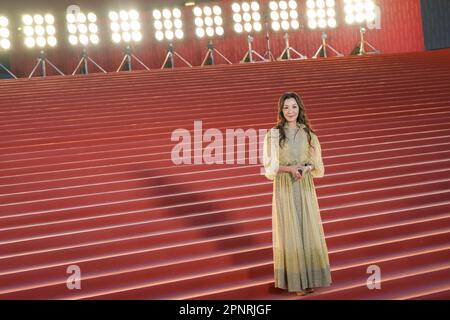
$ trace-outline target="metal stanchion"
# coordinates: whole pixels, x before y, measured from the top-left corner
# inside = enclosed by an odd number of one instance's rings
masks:
[[[121,71],[122,68],[126,61],[127,63],[128,71],[132,71],[132,62],[133,58],[135,60],[147,70],[150,70],[147,66],[132,53],[132,50],[130,45],[127,45],[125,48],[124,56],[120,65],[116,71],[117,72]]]
[[[307,56],[300,53],[290,46],[289,41],[289,36],[287,32],[286,32],[283,37],[285,41],[285,48],[279,57],[278,60],[294,60],[307,59]],[[290,54],[293,53],[298,56],[295,58]]]
[[[327,42],[327,34],[324,32],[322,32],[322,44],[317,51],[313,57],[314,59],[318,58],[321,53],[323,53],[323,57],[328,57],[327,50],[328,49],[335,53],[337,55],[335,56],[342,57],[343,55],[343,54],[339,52],[330,45]]]
[[[208,50],[205,56],[201,65],[202,67],[205,65],[209,58],[211,62],[210,64],[213,65],[215,64],[214,53],[216,53],[224,59],[228,64],[232,64],[233,63],[229,60],[221,53],[216,49],[215,49],[213,45],[213,41],[210,39],[207,46]]]
[[[257,62],[257,60],[255,61],[253,57],[253,55],[254,55],[261,60],[259,62],[266,62],[266,59],[254,50],[253,51],[252,44],[252,43],[254,39],[251,35],[248,35],[247,38],[248,45],[248,49],[245,55],[241,61],[239,62],[242,63],[246,63],[248,58],[248,62],[252,63]]]
[[[46,64],[50,65],[53,69],[57,71],[60,75],[65,76],[63,72],[58,69],[52,62],[48,60],[44,51],[42,50],[39,55],[37,64],[35,66],[30,74],[28,78],[31,78],[34,74],[40,65],[41,66],[42,76],[42,77],[46,77],[47,70],[46,69]]]
[[[192,68],[192,65],[185,59],[175,51],[172,43],[170,43],[168,49],[167,54],[164,61],[162,66],[161,69],[164,69],[169,61],[170,63],[170,67],[173,68],[175,67],[174,56],[176,56],[182,60],[187,66]]]
[[[82,53],[82,57],[77,66],[73,72],[72,75],[75,75],[82,65],[84,65],[84,74],[88,74],[89,73],[88,66],[88,62],[90,62],[104,73],[108,73],[92,59],[88,56],[87,50],[88,49],[84,48]]]
[[[360,41],[359,41],[357,54],[359,55],[372,54],[379,54],[380,52],[381,51],[377,49],[367,41],[365,39],[366,28],[360,26]],[[373,50],[371,51],[366,51],[366,46]]]

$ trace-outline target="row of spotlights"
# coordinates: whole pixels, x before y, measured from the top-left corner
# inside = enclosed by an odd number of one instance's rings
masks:
[[[11,47],[11,43],[9,39],[10,33],[8,28],[9,22],[7,18],[3,16],[0,16],[0,48],[4,50],[6,50],[10,48]]]
[[[117,11],[113,11],[109,12],[109,17],[111,21],[116,22],[120,20],[124,21],[133,20],[137,20],[139,19],[139,15],[138,11],[134,10],[124,11],[126,10],[122,10],[118,12]]]
[[[195,7],[193,10],[194,16],[198,17],[203,15],[208,16],[217,15],[215,16],[220,16],[222,13],[222,9],[218,6],[211,7],[207,6],[203,7],[203,9],[200,7]]]
[[[51,14],[46,14],[45,16],[39,15],[41,14],[37,14],[33,16],[29,15],[25,15],[21,18],[25,26],[30,26],[34,24],[39,25],[43,25],[44,23],[49,25],[53,25],[55,22],[54,16]]]
[[[177,8],[176,8],[172,10],[168,9],[158,10],[156,9],[153,11],[153,15],[154,19],[159,20],[163,19],[162,18],[166,19],[177,18],[177,19],[181,18],[181,11]]]
[[[244,2],[240,4],[235,2],[235,3],[232,4],[232,11],[236,13],[240,12],[241,11],[246,12],[255,11],[259,11],[260,7],[259,3],[254,1],[249,4],[248,2]]]
[[[25,38],[25,45],[30,48],[35,47],[56,46],[57,42],[56,38],[55,19],[53,14],[24,15],[22,19]],[[138,10],[134,10],[110,11],[109,16],[111,22],[112,40],[117,43],[121,42],[142,41],[142,36]],[[85,45],[99,43],[97,16],[92,12],[85,14],[80,12],[76,14],[68,14],[66,17],[69,34],[69,42],[74,45],[80,44]],[[194,7],[193,11],[195,18],[195,32],[198,37],[212,37],[216,35],[220,36],[224,34],[222,10],[218,5],[214,6]],[[182,28],[181,11],[176,8],[172,9],[154,10],[152,15],[155,19],[155,36],[157,40],[165,40],[182,39],[184,35]],[[294,0],[287,1],[269,1],[271,26],[274,31],[296,29],[300,27],[298,19],[298,3]],[[233,12],[234,30],[239,33],[245,31],[249,33],[253,31],[262,31],[260,8],[258,1],[251,2],[233,3],[231,7]],[[312,29],[329,27],[334,29],[337,25],[336,19],[335,0],[306,0],[308,26]],[[374,0],[344,0],[345,21],[349,24],[375,21],[375,5]],[[0,48],[9,49],[11,45],[9,38],[10,34],[8,27],[9,22],[6,17],[0,15]]]
[[[297,9],[298,5],[297,6],[297,1],[292,0],[290,1],[282,1],[276,2],[278,1],[273,1],[269,2],[269,6],[270,10],[274,11],[279,9],[282,10],[286,10],[290,9],[294,10]]]

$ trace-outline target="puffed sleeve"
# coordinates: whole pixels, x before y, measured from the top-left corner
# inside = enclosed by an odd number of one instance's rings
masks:
[[[263,156],[264,174],[266,178],[270,180],[274,180],[278,172],[279,165],[278,130],[276,129],[271,129],[265,136],[264,140],[263,149]]]
[[[317,135],[313,134],[312,135],[311,143],[314,148],[310,147],[311,151],[311,161],[313,165],[313,169],[311,172],[312,177],[316,178],[320,178],[324,177],[325,171],[325,170],[322,158],[322,153],[320,143],[318,138]]]

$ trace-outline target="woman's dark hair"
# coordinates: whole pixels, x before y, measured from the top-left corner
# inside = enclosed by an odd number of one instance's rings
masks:
[[[299,108],[299,112],[297,120],[297,124],[304,124],[305,128],[304,129],[308,136],[308,142],[311,147],[311,133],[315,133],[311,127],[305,111],[304,105],[302,100],[298,94],[294,92],[286,92],[280,97],[278,105],[278,119],[277,124],[275,128],[279,130],[280,140],[280,147],[283,148],[286,138],[285,128],[284,127],[287,122],[283,112],[284,104],[287,99],[295,99],[296,102]]]

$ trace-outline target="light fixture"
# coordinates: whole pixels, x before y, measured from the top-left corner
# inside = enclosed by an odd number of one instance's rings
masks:
[[[110,28],[112,33],[112,39],[114,43],[119,43],[123,42],[126,43],[139,42],[142,40],[142,36],[140,18],[138,11],[134,10],[122,10],[118,11],[109,11]]]
[[[158,41],[169,41],[167,53],[161,68],[162,69],[166,67],[174,68],[175,66],[174,56],[176,56],[188,66],[191,67],[193,66],[184,58],[175,51],[173,45],[173,41],[178,40],[182,40],[184,37],[182,14],[181,10],[178,8],[165,8],[161,10],[157,9],[153,10],[154,25],[155,37]]]
[[[23,26],[23,30],[25,37],[25,45],[29,48],[33,48],[37,47],[41,49],[47,47],[55,47],[57,44],[55,24],[55,17],[51,14],[47,14],[43,15],[37,14],[33,16],[29,15],[24,15],[22,18]]]
[[[235,32],[239,33],[246,32],[246,33],[259,32],[262,30],[261,16],[260,11],[260,5],[257,1],[250,2],[252,3],[247,2],[237,3],[238,2],[233,3],[231,7],[233,14],[234,28]]]
[[[155,34],[155,38],[159,41],[167,40],[167,41],[171,42],[175,40],[180,40],[184,38],[183,24],[182,19],[182,14],[180,8],[176,8],[170,9],[166,8],[162,10],[155,9],[153,12]]]
[[[347,24],[352,25],[359,25],[360,36],[360,40],[357,46],[353,52],[359,55],[363,55],[367,53],[379,53],[380,51],[375,48],[375,47],[365,40],[366,29],[363,25],[375,21],[376,17],[376,8],[374,0],[344,0],[344,4],[345,20]],[[370,52],[366,51],[366,45],[373,50]]]
[[[373,0],[344,0],[344,4],[345,20],[347,24],[358,24],[360,25],[367,22],[373,22],[376,17],[375,8],[375,4]]]
[[[25,46],[31,49],[38,47],[40,51],[37,63],[30,74],[29,79],[33,76],[39,66],[41,65],[42,76],[45,77],[47,72],[46,69],[46,65],[49,65],[61,75],[65,76],[56,66],[47,59],[45,52],[45,48],[51,47],[55,47],[57,43],[55,23],[55,19],[53,15],[49,13],[44,15],[40,14],[31,15],[27,14],[22,17],[23,26],[23,30],[25,38]]]
[[[269,4],[271,24],[272,31],[278,31],[282,30],[286,32],[292,30],[298,30],[300,27],[298,9],[298,3],[294,0],[288,1],[270,1]]]
[[[70,13],[66,15],[67,28],[69,35],[68,39],[70,44],[75,46],[80,45],[86,47],[89,45],[95,45],[99,44],[98,28],[97,21],[97,17],[95,13],[89,12],[87,15],[82,12],[76,13]]]
[[[322,42],[318,49],[312,58],[323,57],[328,57],[328,49],[334,52],[338,56],[344,56],[330,45],[327,43],[328,36],[325,31],[325,29],[333,29],[337,27],[336,10],[336,0],[306,0],[306,10],[307,24],[310,29],[313,30],[319,29],[322,30]]]
[[[110,11],[108,15],[109,18],[112,41],[117,44],[125,44],[124,51],[124,56],[116,72],[121,71],[126,61],[127,63],[127,70],[132,72],[132,60],[134,59],[147,70],[150,70],[144,63],[133,54],[131,44],[141,42],[143,37],[141,29],[140,16],[137,10],[132,9],[128,10]]]
[[[201,6],[197,6],[193,8],[194,19],[195,29],[195,33],[198,38],[202,38],[206,37],[211,38],[215,36],[223,36],[224,32],[222,10],[218,5],[212,7],[207,5],[202,7]]]
[[[216,53],[224,59],[228,64],[232,64],[224,55],[214,48],[213,42],[213,38],[223,36],[224,34],[222,11],[221,7],[217,5],[211,6],[206,5],[202,6],[197,6],[193,8],[194,21],[195,27],[195,33],[198,38],[209,38],[207,49],[208,49],[206,54],[202,62],[201,66],[204,66],[208,61],[211,66],[215,64],[214,54]]]
[[[285,47],[278,60],[288,59],[286,60],[297,59],[307,59],[306,55],[302,54],[290,46],[289,41],[289,36],[288,32],[294,30],[298,30],[300,27],[298,9],[298,3],[294,0],[288,1],[270,1],[269,4],[270,13],[271,25],[272,30],[276,32],[281,31],[285,33],[283,37],[285,41]],[[292,55],[293,52],[298,58],[294,58]]]
[[[306,0],[306,14],[308,22],[308,27],[313,30],[318,29],[337,28],[336,11],[336,0]]]
[[[8,18],[4,16],[0,16],[0,49],[6,50],[10,49],[11,45],[10,36],[9,26],[9,22]]]
[[[88,66],[88,62],[92,63],[104,73],[107,72],[94,61],[94,60],[89,57],[87,50],[87,46],[98,45],[99,43],[97,17],[95,13],[89,11],[88,15],[78,10],[78,12],[68,13],[66,16],[67,29],[69,34],[68,39],[70,44],[74,46],[82,46],[82,56],[80,60],[72,74],[73,75],[78,72],[78,71],[83,64],[84,68],[84,73],[89,74]]]
[[[252,44],[254,39],[251,35],[251,33],[256,32],[260,32],[262,28],[260,8],[260,4],[255,1],[251,2],[244,2],[240,3],[236,2],[232,3],[231,7],[233,14],[234,27],[234,31],[239,34],[243,33],[243,32],[247,33],[247,37],[248,49],[245,55],[240,62],[242,63],[249,62],[251,63],[259,61],[254,59],[254,55],[261,63],[267,60],[252,48]]]
[[[10,49],[11,47],[10,36],[9,25],[9,21],[7,17],[5,16],[0,15],[0,51],[6,51]],[[14,78],[17,79],[17,77],[5,66],[0,62],[0,68],[4,69],[6,72]]]

